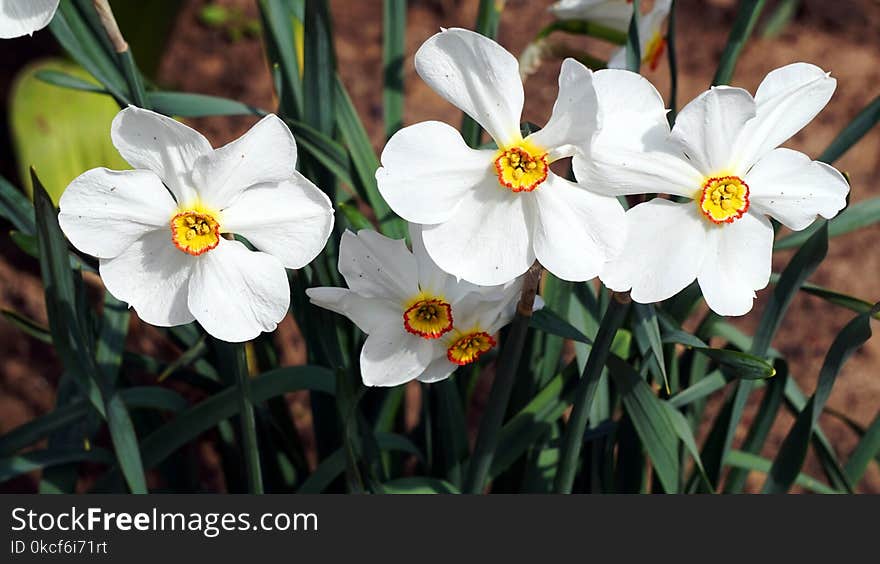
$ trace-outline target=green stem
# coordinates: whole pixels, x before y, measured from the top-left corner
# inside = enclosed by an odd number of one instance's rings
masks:
[[[239,414],[241,426],[242,446],[248,484],[248,492],[254,494],[263,494],[263,488],[260,462],[253,405],[250,379],[247,365],[245,345],[232,345],[235,350],[234,370],[238,392],[239,406]]]
[[[530,321],[535,297],[542,270],[541,266],[536,261],[525,275],[521,296],[513,322],[499,360],[494,381],[486,409],[482,417],[473,454],[469,462],[462,492],[475,494],[483,492],[497,447],[500,431],[510,398]]]
[[[555,492],[560,493],[570,493],[572,489],[591,407],[602,371],[605,365],[615,336],[628,312],[630,303],[628,296],[614,294],[603,317],[578,386],[575,392],[574,407],[566,428],[559,466],[555,481]]]

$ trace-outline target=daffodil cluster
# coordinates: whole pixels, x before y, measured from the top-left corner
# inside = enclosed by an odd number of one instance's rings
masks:
[[[561,280],[586,281],[599,277],[608,287],[644,304],[668,299],[696,279],[710,308],[723,315],[743,315],[751,309],[755,293],[768,285],[774,232],[770,217],[793,230],[805,229],[818,216],[833,218],[845,205],[849,185],[837,170],[781,145],[810,122],[831,98],[837,82],[817,66],[799,62],[770,72],[754,96],[741,88],[717,87],[706,91],[682,109],[671,129],[661,95],[643,76],[615,68],[594,72],[572,58],[562,62],[557,102],[543,127],[527,134],[520,127],[524,96],[518,61],[498,43],[465,29],[448,29],[428,38],[415,55],[416,72],[434,91],[475,120],[491,137],[491,144],[472,149],[451,125],[431,120],[401,129],[386,144],[376,176],[378,189],[393,211],[410,223],[411,246],[369,230],[342,233],[337,264],[348,288],[309,288],[311,303],[349,317],[367,336],[359,360],[366,385],[394,386],[413,380],[435,383],[497,347],[498,331],[512,320],[525,273],[535,261]],[[60,225],[75,247],[99,259],[101,276],[112,295],[131,304],[143,320],[163,327],[197,321],[214,337],[243,342],[275,328],[290,306],[287,269],[302,268],[319,254],[333,230],[333,209],[328,197],[296,170],[296,142],[285,124],[275,116],[265,117],[240,139],[215,150],[201,134],[168,117],[130,106],[115,118],[110,136],[134,171],[90,170],[72,182],[60,200]],[[645,24],[643,52],[655,57],[669,3],[659,0]],[[632,13],[622,2],[592,2],[610,25],[620,26]],[[626,210],[622,195],[660,194]],[[563,0],[554,9],[560,17],[578,6]],[[569,160],[574,174],[566,177],[554,163]]]

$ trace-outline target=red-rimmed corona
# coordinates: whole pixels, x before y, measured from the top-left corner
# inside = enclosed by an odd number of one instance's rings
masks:
[[[170,224],[172,241],[177,249],[193,256],[199,256],[217,247],[220,241],[220,226],[214,215],[207,212],[194,210],[187,210],[177,214],[171,219]]]
[[[453,317],[451,305],[443,299],[434,297],[421,297],[408,306],[403,315],[404,326],[408,332],[426,339],[436,339],[444,335],[453,329]]]
[[[456,337],[450,344],[447,350],[447,359],[451,362],[457,365],[462,366],[475,362],[484,354],[496,346],[497,342],[490,334],[484,331],[469,331],[471,332],[459,333]]]
[[[738,176],[709,177],[704,183],[700,194],[697,199],[701,211],[707,219],[716,224],[732,223],[743,216],[749,209],[749,186]]]

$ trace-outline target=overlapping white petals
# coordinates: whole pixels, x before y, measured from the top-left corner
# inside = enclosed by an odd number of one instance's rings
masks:
[[[188,306],[190,276],[194,265],[193,257],[181,252],[171,243],[167,230],[155,230],[146,234],[129,246],[119,255],[108,260],[101,259],[99,269],[101,277],[107,289],[113,296],[134,308],[142,320],[153,325],[167,327],[189,323],[195,319]]]
[[[456,214],[446,222],[436,225],[425,226],[423,236],[426,248],[432,259],[445,271],[475,284],[484,285],[495,285],[505,283],[524,273],[535,260],[533,245],[533,217],[524,198],[499,186],[497,178],[490,177],[482,183],[463,195]]]
[[[798,231],[806,228],[815,220],[817,215],[830,219],[845,207],[849,186],[842,174],[833,167],[824,163],[812,160],[805,154],[785,148],[780,148],[772,151],[755,164],[745,178],[750,190],[750,200],[754,210],[773,217],[791,229]]]
[[[400,304],[398,302],[381,298],[375,298],[365,297],[349,289],[328,287],[308,288],[306,292],[313,304],[347,317],[366,334],[370,334],[387,325],[399,324],[401,320]]]
[[[276,183],[259,184],[244,191],[223,212],[223,230],[244,236],[258,249],[277,257],[286,268],[299,269],[311,262],[322,250],[332,231],[334,221],[332,205],[328,197],[298,172],[294,172],[290,178]]]
[[[399,326],[384,326],[368,336],[361,351],[360,362],[362,380],[366,386],[394,386],[406,383],[420,376],[436,358],[441,358],[441,351],[430,342],[409,333]]]
[[[820,68],[809,63],[793,63],[770,72],[759,86],[755,96],[757,107],[756,115],[742,131],[734,149],[737,161],[744,172],[762,156],[786,141],[808,124],[826,105],[836,89],[836,80]]]
[[[453,27],[432,36],[420,47],[415,56],[415,68],[422,79],[436,92],[470,116],[486,130],[501,147],[519,138],[519,123],[524,101],[524,94],[516,58],[498,44],[472,31]]]
[[[30,35],[37,31],[42,29],[50,23],[59,5],[59,0],[0,0],[0,39],[7,39]]]
[[[626,223],[624,210],[615,198],[593,194],[582,186],[551,174],[547,179],[545,187],[531,195],[536,208],[537,224],[535,228],[534,245],[537,260],[560,279],[575,281],[590,280],[598,275],[606,259],[617,255],[621,252],[626,235],[625,228]]]
[[[179,204],[186,205],[196,200],[198,196],[192,181],[192,172],[196,159],[213,151],[210,144],[201,134],[189,127],[173,119],[151,111],[129,106],[118,113],[111,124],[111,137],[114,145],[121,155],[133,168],[153,171],[173,193]]]
[[[241,137],[202,156],[195,162],[192,175],[194,184],[198,187],[199,196],[218,209],[227,208],[246,188],[265,183],[280,183],[293,177],[296,171],[297,151],[293,135],[280,118],[272,114],[263,118]]]
[[[612,148],[608,150],[594,146],[590,159],[574,172],[579,180],[588,179],[595,183],[596,191],[609,195],[625,195],[647,193],[648,189],[656,192],[693,198],[702,184],[704,177],[702,173],[686,160],[669,152],[656,150],[647,152]]]
[[[62,229],[73,244],[81,251],[99,258],[112,258],[117,256],[148,232],[162,228],[166,234],[170,218],[174,215],[176,206],[172,197],[155,174],[149,171],[113,171],[103,168],[96,168],[86,172],[74,179],[61,196],[59,222]]]
[[[697,277],[702,292],[708,306],[719,315],[737,316],[746,314],[752,309],[755,291],[765,288],[769,282],[774,231],[768,219],[759,215],[748,213],[739,219],[721,229],[709,229],[704,259]]]
[[[542,129],[530,135],[528,139],[538,146],[551,149],[549,157],[551,161],[574,155],[575,147],[589,142],[598,125],[598,105],[597,96],[592,84],[593,73],[581,63],[569,58],[563,62],[559,77],[559,92],[550,119]]]
[[[714,227],[701,215],[693,202],[677,203],[661,199],[655,199],[635,206],[626,212],[628,227],[626,242],[622,253],[608,264],[600,277],[604,284],[615,291],[631,291],[632,300],[642,303],[650,303],[665,300],[682,290],[696,278],[703,264],[710,229]]]
[[[198,322],[212,335],[225,341],[240,342],[255,338],[262,332],[273,331],[288,311],[290,300],[290,292],[285,269],[278,259],[269,254],[249,251],[241,242],[221,239],[220,244],[194,261],[193,269],[189,284],[188,307]]]
[[[380,193],[398,215],[409,221],[424,224],[443,223],[456,213],[461,199],[466,192],[493,175],[492,163],[495,151],[475,150],[468,147],[456,129],[442,122],[428,121],[409,126],[399,131],[388,141],[381,155],[382,168],[377,169],[376,176]]]
[[[362,230],[355,234],[347,230],[341,238],[338,263],[338,269],[345,279],[350,289],[366,297],[384,298],[401,302],[418,293],[418,266],[416,260],[406,247],[404,240],[391,239],[370,230]]]
[[[756,106],[752,96],[743,89],[724,86],[716,86],[703,93],[684,107],[678,115],[670,137],[687,156],[697,169],[707,176],[729,170],[734,144],[745,124],[755,116]]]

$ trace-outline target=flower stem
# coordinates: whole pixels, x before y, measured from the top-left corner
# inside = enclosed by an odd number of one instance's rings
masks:
[[[263,488],[260,462],[249,373],[247,363],[245,345],[229,345],[234,351],[235,358],[233,368],[235,373],[239,404],[239,414],[241,426],[242,445],[249,493],[256,494],[263,494]]]
[[[497,446],[499,434],[510,398],[530,321],[535,297],[543,268],[536,261],[524,276],[523,287],[516,314],[500,357],[488,403],[481,421],[473,454],[469,463],[463,489],[464,493],[481,493],[484,489]]]
[[[629,295],[614,293],[605,312],[575,394],[574,407],[567,424],[555,482],[555,492],[560,493],[571,493],[574,481],[578,462],[583,444],[583,439],[592,404],[602,371],[606,363],[615,335],[622,324],[630,305]]]
[[[129,46],[122,35],[117,22],[110,6],[108,0],[93,0],[93,6],[113,48],[119,57],[119,64],[127,82],[130,96],[135,105],[142,108],[147,108],[146,95],[142,80]]]

